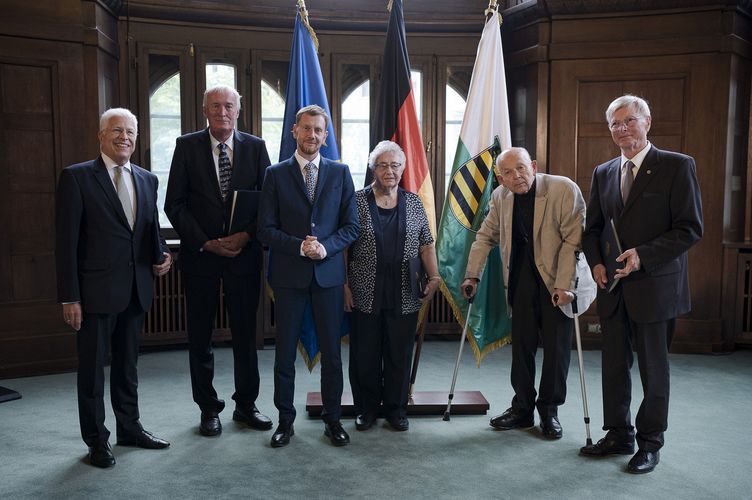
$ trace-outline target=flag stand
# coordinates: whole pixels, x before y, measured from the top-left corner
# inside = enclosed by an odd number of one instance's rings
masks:
[[[14,400],[19,399],[22,397],[20,393],[11,389],[5,388],[7,387],[0,386],[0,403]]]
[[[446,408],[446,391],[417,391],[408,402],[407,411],[408,415],[443,415]],[[479,415],[485,415],[490,407],[489,403],[480,391],[456,391],[452,403],[452,414]],[[307,394],[306,409],[309,417],[320,417],[323,407],[320,392],[310,392]],[[341,406],[343,417],[356,417],[351,392],[343,392]]]

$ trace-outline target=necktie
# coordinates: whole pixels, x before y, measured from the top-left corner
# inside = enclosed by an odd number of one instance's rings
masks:
[[[624,166],[624,169],[622,177],[622,198],[624,204],[628,197],[634,181],[634,177],[633,170],[634,165],[631,161],[627,161]]]
[[[123,175],[123,166],[115,166],[114,178],[117,195],[122,205],[128,224],[132,230],[134,226],[134,219],[133,206]]]
[[[221,195],[223,201],[226,200],[230,184],[232,173],[232,167],[226,149],[227,145],[224,143],[218,143],[219,153],[218,161],[219,173],[219,178]]]
[[[316,167],[314,163],[307,163],[304,168],[305,170],[305,181],[307,194],[310,201],[313,202],[314,198],[316,184],[315,171]]]

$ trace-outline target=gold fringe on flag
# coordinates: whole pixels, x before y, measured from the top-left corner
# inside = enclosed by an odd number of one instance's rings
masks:
[[[298,5],[302,21],[312,38],[316,52],[318,52],[319,46],[318,40],[316,34],[310,24],[308,18],[308,12],[305,5],[305,0],[298,0]]]

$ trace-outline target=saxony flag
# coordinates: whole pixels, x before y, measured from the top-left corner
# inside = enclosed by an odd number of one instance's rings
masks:
[[[470,248],[475,239],[475,235],[487,213],[491,192],[495,186],[494,165],[496,152],[511,147],[511,141],[505,76],[498,13],[494,13],[486,22],[479,45],[470,84],[467,101],[449,184],[442,213],[437,240],[437,249],[439,268],[443,281],[441,289],[451,306],[457,320],[464,326],[469,305],[459,289],[463,280]],[[511,331],[511,322],[507,315],[503,283],[502,264],[498,247],[489,253],[484,273],[478,287],[468,325],[468,338],[479,364],[487,353],[509,342]]]

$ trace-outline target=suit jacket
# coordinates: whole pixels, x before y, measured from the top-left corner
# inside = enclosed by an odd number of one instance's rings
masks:
[[[159,234],[159,223],[156,206],[158,181],[155,175],[131,163],[137,202],[136,220],[131,230],[104,161],[100,157],[95,160],[69,166],[62,171],[58,183],[56,203],[56,257],[58,302],[80,302],[84,312],[102,314],[119,313],[126,309],[131,302],[134,280],[141,309],[146,310],[151,306],[153,291],[152,265],[156,263],[157,249],[168,251]]]
[[[304,180],[294,155],[289,159],[269,167],[262,190],[259,220],[259,239],[270,248],[269,282],[272,287],[305,288],[310,285],[314,277],[319,285],[326,288],[345,284],[345,264],[343,251],[358,237],[360,229],[354,196],[354,187],[348,166],[322,157],[320,161],[316,191],[313,204],[307,197]],[[316,261],[300,255],[301,245],[307,235],[315,235],[328,252],[325,259]]]
[[[691,310],[687,271],[687,250],[701,238],[703,229],[701,200],[694,159],[688,155],[660,150],[652,145],[638,172],[626,203],[622,203],[620,188],[620,156],[598,166],[593,173],[583,246],[588,262],[593,267],[604,262],[600,250],[600,236],[606,224],[613,218],[623,249],[636,248],[641,262],[641,269],[624,278],[611,294],[599,288],[597,298],[598,312],[601,317],[611,317],[622,295],[630,318],[637,322],[654,322],[672,319]]]
[[[228,270],[236,274],[247,274],[258,271],[261,267],[261,248],[256,236],[255,220],[245,228],[251,239],[238,256],[233,258],[222,257],[210,252],[200,250],[206,241],[227,235],[231,205],[231,195],[223,203],[213,156],[209,128],[178,137],[172,161],[165,200],[165,212],[181,239],[179,258],[182,272],[211,276],[221,276],[223,271]],[[230,189],[257,190],[261,189],[266,168],[270,163],[264,140],[243,132],[234,131],[233,166]]]
[[[544,174],[536,174],[536,185],[533,230],[533,253],[536,267],[549,292],[553,293],[554,288],[575,290],[576,260],[575,251],[580,248],[585,212],[584,200],[579,188],[575,183],[566,177]],[[512,218],[514,203],[514,193],[504,186],[498,186],[492,194],[488,215],[483,222],[470,251],[465,278],[480,278],[488,255],[492,247],[499,245],[503,264],[504,286],[508,289],[512,234]]]

